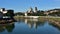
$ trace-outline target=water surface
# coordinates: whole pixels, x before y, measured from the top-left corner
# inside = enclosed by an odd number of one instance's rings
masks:
[[[17,19],[16,18],[17,22],[12,22],[12,24],[0,24],[0,34],[60,34],[60,25],[58,24],[57,26],[55,22],[54,24],[54,22],[43,19],[44,20],[34,19]]]

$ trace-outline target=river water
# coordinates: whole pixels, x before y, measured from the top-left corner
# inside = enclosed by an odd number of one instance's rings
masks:
[[[57,24],[47,20],[44,20],[40,19],[42,20],[36,19],[16,19],[16,22],[11,22],[11,24],[0,24],[0,34],[60,34],[60,25],[58,24],[57,26]]]

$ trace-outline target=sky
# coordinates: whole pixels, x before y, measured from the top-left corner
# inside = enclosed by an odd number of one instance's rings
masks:
[[[0,0],[0,8],[12,9],[16,12],[27,12],[25,11],[29,10],[29,9],[31,6],[34,10],[34,7],[37,7],[39,11],[40,10],[47,10],[56,8],[60,8],[60,0]]]

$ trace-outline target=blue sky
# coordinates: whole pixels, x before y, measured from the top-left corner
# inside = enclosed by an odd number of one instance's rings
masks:
[[[28,10],[30,7],[34,8],[35,6],[40,10],[46,10],[56,8],[60,8],[60,0],[0,0],[0,8],[12,9],[16,11],[15,12],[19,11],[17,12],[21,11],[19,12],[24,12]]]

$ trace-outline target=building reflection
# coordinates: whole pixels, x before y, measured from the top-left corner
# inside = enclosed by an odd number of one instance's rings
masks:
[[[28,25],[30,27],[28,28],[33,28],[37,29],[39,25],[40,26],[43,26],[45,21],[45,20],[33,19],[18,19],[16,20],[20,23],[22,23],[22,22]]]
[[[48,20],[49,23],[48,24],[53,26],[54,27],[55,27],[60,30],[60,22],[58,21],[51,20],[49,19],[50,20],[42,18],[40,19],[18,19],[16,20],[20,23],[24,23],[28,25],[30,29],[31,28],[32,28],[36,29],[41,26],[45,26],[44,25]]]
[[[6,32],[12,32],[15,27],[14,23],[12,21],[11,23],[5,24],[0,24],[0,32],[2,32],[6,30],[8,31]]]
[[[46,20],[42,19],[25,19],[25,25],[26,23],[29,27],[30,28],[35,28],[36,29],[41,26],[44,26]]]

